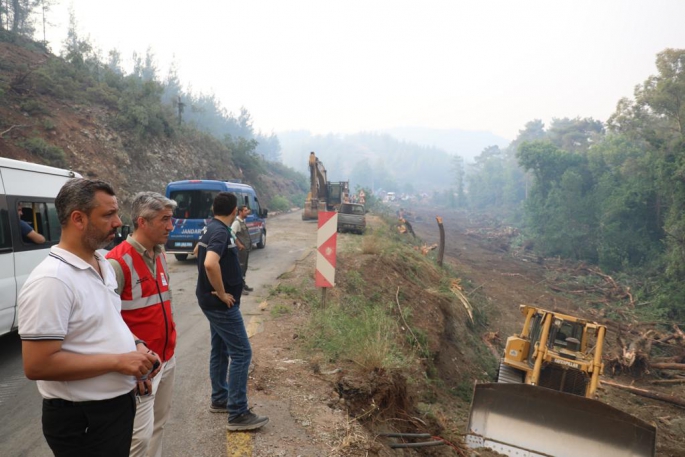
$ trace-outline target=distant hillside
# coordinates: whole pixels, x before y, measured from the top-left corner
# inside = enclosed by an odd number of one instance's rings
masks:
[[[24,40],[20,46],[0,40],[0,156],[72,169],[87,177],[96,177],[112,183],[125,204],[134,193],[145,190],[163,192],[167,182],[184,179],[239,179],[254,186],[260,194],[262,201],[268,208],[275,197],[286,197],[278,199],[281,207],[301,200],[308,187],[305,176],[288,169],[281,164],[264,160],[256,151],[258,140],[229,136],[220,139],[202,131],[199,124],[178,123],[172,106],[162,102],[162,95],[167,87],[155,79],[146,79],[136,75],[127,75],[94,61],[70,62],[51,54],[37,44]]]
[[[428,192],[452,186],[451,167],[452,156],[443,150],[399,140],[387,134],[371,133],[361,133],[350,135],[313,135],[306,131],[278,132],[278,136],[281,146],[281,155],[284,163],[298,171],[308,172],[307,160],[310,152],[314,151],[324,163],[331,181],[349,180],[353,189],[358,186],[396,191],[423,191]]]
[[[451,154],[461,156],[467,162],[472,162],[474,157],[478,156],[486,147],[495,145],[503,149],[511,142],[504,138],[487,131],[472,131],[453,129],[434,129],[419,127],[399,127],[383,131],[398,139],[426,146],[431,146],[442,149]]]

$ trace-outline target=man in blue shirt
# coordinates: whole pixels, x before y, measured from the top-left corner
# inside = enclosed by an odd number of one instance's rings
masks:
[[[269,422],[268,417],[257,416],[248,408],[247,391],[248,371],[252,355],[251,347],[240,310],[240,300],[244,283],[235,238],[229,229],[235,219],[237,211],[237,196],[228,192],[221,192],[215,197],[213,205],[214,217],[208,224],[198,243],[198,277],[196,293],[200,307],[210,323],[211,348],[210,359],[210,375],[212,390],[210,412],[228,412],[227,431],[238,431],[258,429]]]
[[[17,208],[22,239],[23,243],[30,243],[41,244],[46,241],[44,236],[36,232],[28,223],[21,219],[23,212],[23,208],[22,203],[19,203]]]

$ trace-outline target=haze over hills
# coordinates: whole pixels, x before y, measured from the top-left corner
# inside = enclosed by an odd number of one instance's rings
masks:
[[[297,170],[308,174],[307,160],[310,151],[314,151],[327,168],[329,179],[333,181],[350,179],[353,187],[357,185],[372,188],[402,191],[410,183],[414,190],[428,191],[442,189],[453,185],[452,160],[457,152],[469,163],[487,147],[494,145],[505,147],[508,141],[489,132],[475,132],[460,130],[444,130],[414,127],[393,129],[383,132],[362,132],[355,134],[338,134],[314,135],[307,131],[291,131],[278,133],[283,163]]]
[[[383,132],[401,140],[426,146],[430,146],[445,150],[451,155],[458,155],[462,157],[465,162],[472,162],[474,157],[478,156],[486,147],[495,145],[503,149],[510,143],[510,141],[489,131],[475,131],[456,129],[437,129],[411,126],[409,127],[399,127],[383,130]]]

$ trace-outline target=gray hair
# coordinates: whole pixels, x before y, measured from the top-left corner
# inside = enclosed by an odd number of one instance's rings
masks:
[[[132,205],[131,216],[133,223],[134,229],[138,229],[138,218],[142,217],[148,221],[152,219],[161,211],[165,209],[171,209],[172,211],[177,207],[177,202],[162,195],[156,192],[139,192],[134,197]]]
[[[96,191],[102,191],[111,196],[115,196],[115,193],[111,185],[105,181],[82,178],[75,178],[68,181],[63,186],[56,197],[55,204],[59,221],[62,227],[66,226],[71,215],[75,211],[79,211],[84,213],[89,216],[91,212],[98,204],[95,198]]]

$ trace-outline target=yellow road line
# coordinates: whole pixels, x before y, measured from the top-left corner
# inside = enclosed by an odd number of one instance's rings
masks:
[[[227,431],[226,439],[227,453],[227,457],[253,457],[253,433],[239,432],[233,432]],[[248,338],[250,338],[258,333],[263,320],[261,317],[253,317],[248,320],[246,327]]]
[[[253,457],[253,433],[227,431],[226,444],[227,442],[227,457]]]

